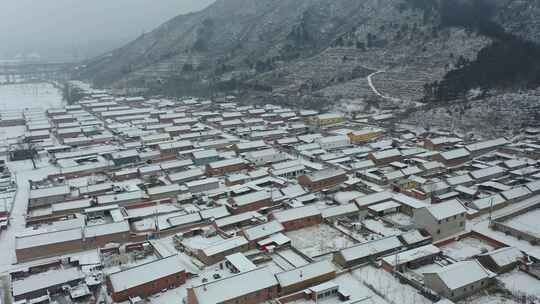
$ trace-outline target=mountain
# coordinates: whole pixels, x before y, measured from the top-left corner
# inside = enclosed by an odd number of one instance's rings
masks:
[[[540,83],[539,53],[540,33],[540,0],[250,0],[219,0],[200,12],[178,16],[121,48],[89,61],[80,72],[80,77],[91,80],[99,86],[126,87],[147,87],[153,92],[182,95],[233,91],[252,100],[273,101],[311,107],[324,107],[344,100],[361,108],[385,106],[413,106],[418,102],[461,99],[476,87],[483,91],[504,89],[511,90],[535,87]],[[512,61],[511,54],[519,54]]]

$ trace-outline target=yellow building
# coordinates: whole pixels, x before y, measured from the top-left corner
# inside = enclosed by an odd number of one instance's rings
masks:
[[[396,182],[395,185],[401,191],[405,191],[417,188],[418,184],[416,181],[405,178],[403,179],[401,179]]]
[[[326,114],[322,114],[315,116],[312,118],[310,118],[309,123],[320,127],[332,125],[340,123],[345,122],[345,118],[342,116],[338,114],[332,113],[328,113]]]
[[[347,134],[352,144],[353,143],[357,143],[366,142],[374,139],[382,135],[383,131],[382,129],[364,129],[362,130],[354,131]]]

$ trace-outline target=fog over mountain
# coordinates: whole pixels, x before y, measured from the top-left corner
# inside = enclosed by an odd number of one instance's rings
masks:
[[[174,16],[200,10],[215,0],[63,0],[48,0],[44,1],[26,0],[1,0],[0,5],[0,58],[11,58],[20,54],[38,54],[43,58],[58,60],[84,59],[95,56],[120,46],[138,37],[143,32],[147,32]]]

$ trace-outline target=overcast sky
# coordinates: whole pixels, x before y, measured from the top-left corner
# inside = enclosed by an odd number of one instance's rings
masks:
[[[10,57],[22,53],[37,53],[44,57],[55,57],[55,59],[77,56],[82,59],[100,54],[115,48],[137,37],[144,31],[149,31],[171,18],[177,15],[200,10],[215,0],[0,0],[0,58]]]

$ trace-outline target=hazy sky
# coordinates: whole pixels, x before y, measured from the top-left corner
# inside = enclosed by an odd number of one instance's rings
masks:
[[[140,35],[144,31],[149,31],[171,18],[177,15],[200,10],[215,0],[0,0],[0,58],[10,57],[20,53],[38,53],[44,57],[63,58],[77,56],[81,59],[97,55],[118,47]]]

